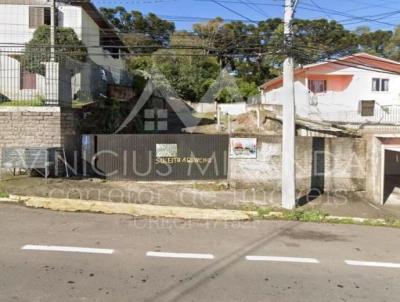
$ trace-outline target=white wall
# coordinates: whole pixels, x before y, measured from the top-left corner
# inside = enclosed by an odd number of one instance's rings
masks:
[[[34,30],[29,28],[29,5],[8,5],[2,4],[0,7],[0,42],[3,46],[4,43],[15,44],[23,44],[28,42],[32,38]],[[17,51],[23,49],[24,47],[12,47]],[[2,49],[5,47],[1,46],[0,48]]]
[[[218,104],[218,107],[221,113],[224,114],[226,113],[232,115],[239,115],[247,112],[247,104],[244,102],[237,102],[239,103],[234,103]]]
[[[368,71],[350,67],[337,70],[327,74],[332,75],[354,75],[350,84],[345,90],[340,92],[328,91],[325,93],[314,95],[310,94],[304,83],[300,81],[295,81],[296,110],[298,115],[304,117],[315,117],[319,116],[325,119],[333,118],[337,118],[342,115],[351,114],[356,114],[359,109],[359,100],[375,100],[377,104],[382,106],[389,105],[396,105],[400,106],[400,75],[394,75],[377,71]],[[283,97],[282,92],[282,88],[278,88],[266,93],[264,92],[262,96],[262,102],[265,104],[282,104]],[[389,92],[376,92],[372,91],[372,78],[382,78],[389,79]],[[312,100],[316,102],[316,105],[311,105]]]
[[[41,75],[37,74],[36,77],[36,89],[20,89],[20,65],[19,61],[13,58],[6,55],[0,55],[0,94],[7,98],[11,100],[31,100],[37,98],[46,98],[46,86],[45,77]]]
[[[73,28],[77,35],[88,48],[89,56],[90,60],[97,64],[102,66],[108,71],[114,75],[114,81],[118,82],[118,74],[125,68],[123,60],[111,57],[107,51],[100,47],[100,29],[91,17],[80,7],[64,5],[65,6],[60,6],[59,10],[62,11],[62,26]]]
[[[82,11],[81,7],[72,6],[64,5],[60,5],[59,7],[58,5],[59,15],[59,26],[72,28],[75,32],[80,40],[82,40]]]

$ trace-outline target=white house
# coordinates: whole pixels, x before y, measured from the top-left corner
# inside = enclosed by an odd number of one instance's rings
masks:
[[[400,124],[400,63],[364,53],[358,53],[350,56],[315,64],[307,65],[295,70],[295,102],[297,115],[304,118],[347,123],[377,123]],[[282,76],[266,82],[261,88],[262,92],[261,102],[265,104],[276,104],[281,105],[284,100],[282,84]]]
[[[120,56],[122,51],[119,46],[124,46],[113,27],[90,1],[56,1],[56,23],[58,27],[68,27],[73,29],[79,38],[88,49],[89,59],[87,63],[70,62],[67,66],[59,67],[50,62],[43,62],[46,67],[46,75],[33,74],[26,70],[22,70],[17,56],[22,54],[26,43],[30,41],[36,28],[41,25],[50,25],[50,9],[51,1],[45,0],[0,0],[0,89],[3,99],[18,100],[29,100],[35,97],[43,99],[71,99],[74,94],[89,95],[104,81],[120,84],[124,79],[124,63]],[[57,92],[52,91],[57,82]]]

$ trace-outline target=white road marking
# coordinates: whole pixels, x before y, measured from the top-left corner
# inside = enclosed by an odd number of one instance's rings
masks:
[[[146,256],[153,257],[158,257],[175,258],[179,258],[198,259],[214,259],[214,256],[211,254],[205,254],[185,253],[180,253],[162,252],[158,252],[150,251],[146,253]]]
[[[283,262],[302,263],[309,263],[318,264],[319,262],[317,259],[313,258],[307,258],[291,257],[287,257],[267,256],[246,256],[246,260],[253,261],[264,261],[279,262]]]
[[[345,260],[345,263],[352,266],[360,266],[377,267],[396,268],[400,268],[400,263],[396,263],[380,262],[361,261],[349,260]]]
[[[89,248],[78,247],[60,246],[37,245],[26,245],[21,248],[23,250],[48,251],[63,252],[87,253],[100,254],[113,254],[115,250],[111,249]]]

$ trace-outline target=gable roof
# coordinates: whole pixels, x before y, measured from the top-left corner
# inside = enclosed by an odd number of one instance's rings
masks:
[[[74,0],[66,2],[73,6],[80,6],[92,19],[99,27],[102,30],[106,32],[107,37],[107,41],[111,42],[113,45],[120,46],[124,45],[121,39],[117,33],[116,29],[103,15],[97,8],[90,0]]]
[[[320,67],[334,64],[335,65],[347,67],[353,67],[367,70],[376,71],[384,71],[389,73],[398,74],[400,75],[400,62],[365,53],[357,53],[352,55],[340,58],[312,64],[306,65],[302,67],[295,69],[295,76],[306,72],[315,70]],[[260,87],[262,90],[266,90],[270,87],[278,84],[282,82],[283,80],[282,76],[281,76],[268,81]]]

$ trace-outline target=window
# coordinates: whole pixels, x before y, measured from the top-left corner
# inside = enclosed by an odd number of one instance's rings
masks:
[[[22,69],[21,68],[20,79],[20,89],[36,89],[36,74],[26,70]]]
[[[309,87],[308,87],[311,92],[316,93],[325,93],[327,90],[327,81],[325,80],[309,80]]]
[[[51,12],[49,7],[42,7],[30,6],[29,9],[29,28],[37,28],[38,26],[45,25],[51,25]]]
[[[374,116],[375,101],[373,100],[363,100],[361,101],[360,102],[360,112],[361,116]]]
[[[389,91],[389,79],[375,78],[373,78],[372,81],[372,91],[378,92],[382,92]]]

